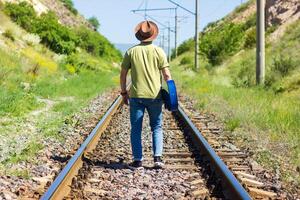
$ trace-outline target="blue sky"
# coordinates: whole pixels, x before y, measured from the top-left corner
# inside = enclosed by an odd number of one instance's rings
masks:
[[[135,26],[144,19],[143,12],[139,15],[131,13],[131,10],[141,8],[141,9],[148,8],[163,8],[176,7],[167,0],[74,0],[75,7],[87,18],[93,16],[97,17],[101,24],[100,31],[101,33],[114,43],[127,43],[134,44],[138,42],[135,37],[133,31]],[[230,12],[237,6],[246,1],[247,0],[200,0],[200,29],[204,28],[208,23],[221,18]],[[194,17],[188,13],[178,8],[178,15],[188,17],[179,24],[178,41],[180,43],[189,38],[193,37],[194,33]],[[152,15],[154,18],[162,23],[166,24],[170,21],[171,26],[174,26],[174,11],[159,11],[157,12],[148,12],[147,14]],[[195,0],[172,0],[193,11],[195,10]],[[172,33],[171,37],[172,39],[171,43],[174,47],[174,36]],[[159,35],[162,35],[163,31],[161,30]],[[167,36],[167,31],[165,33]]]

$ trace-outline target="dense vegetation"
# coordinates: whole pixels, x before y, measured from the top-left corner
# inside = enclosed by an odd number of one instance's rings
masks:
[[[200,38],[200,46],[199,46],[201,53],[205,55],[208,59],[211,64],[215,66],[216,65],[220,64],[225,58],[235,53],[241,48],[242,44],[243,34],[244,36],[243,26],[239,24],[229,23],[227,23],[222,26],[220,26],[214,29],[214,31],[210,31],[203,34]]]
[[[223,63],[236,53],[242,50],[250,50],[255,47],[256,39],[256,13],[247,20],[238,24],[236,23],[232,23],[226,18],[221,21],[214,22],[209,24],[200,35],[200,42],[199,46],[200,52],[200,56],[202,60],[202,66],[209,70],[213,70],[217,66]],[[280,53],[280,51],[274,51],[271,57],[268,57],[265,89],[274,89],[275,92],[281,92],[285,90],[283,86],[280,85],[280,81],[291,73],[296,68],[297,56],[292,56],[292,54],[286,53]],[[235,67],[231,70],[232,74],[231,73],[232,84],[237,87],[252,87],[256,85],[255,80],[255,69],[254,71],[255,61],[254,54],[251,56],[246,56],[238,65],[242,67]],[[194,43],[191,38],[178,47],[178,54],[180,55],[190,51],[194,48]],[[276,47],[284,52],[290,51],[286,47],[291,43],[281,43],[282,46]],[[189,59],[189,66],[192,66],[192,56],[185,56],[183,63],[187,63],[186,59]],[[267,35],[276,30],[276,26],[268,28]],[[294,28],[298,29],[297,25],[289,30]],[[272,49],[266,48],[270,51]]]
[[[200,35],[200,71],[193,71],[193,43],[191,39],[185,42],[179,47],[181,56],[172,62],[174,76],[183,91],[197,100],[199,109],[212,112],[223,121],[230,137],[241,147],[253,150],[256,160],[268,168],[280,171],[282,178],[290,183],[296,180],[296,184],[300,182],[299,174],[295,173],[295,169],[300,163],[300,139],[299,135],[300,125],[300,106],[299,102],[300,94],[300,57],[299,53],[300,43],[300,20],[288,27],[284,36],[277,39],[268,40],[268,36],[278,27],[268,27],[267,33],[266,56],[266,86],[256,86],[255,79],[256,53],[255,49],[256,37],[256,15],[250,16],[246,21],[238,23],[232,23],[232,19],[247,8],[253,1],[249,1],[246,5],[241,6],[233,13],[219,21],[208,25]]]
[[[202,33],[200,33],[200,40],[199,47],[201,56],[204,56],[208,61],[211,67],[221,64],[225,59],[241,50],[242,48],[247,47],[252,47],[255,42],[255,37],[256,33],[254,28],[256,23],[255,24],[256,15],[252,15],[245,23],[236,24],[226,20],[214,22],[207,25]],[[194,40],[190,39],[181,44],[178,48],[178,56],[193,49],[194,47]]]
[[[27,31],[39,35],[43,44],[44,44],[56,53],[69,55],[75,52],[77,47],[79,47],[96,56],[104,57],[111,60],[115,59],[116,61],[120,59],[121,55],[119,51],[115,49],[113,45],[103,36],[99,33],[89,29],[85,27],[73,28],[64,26],[58,22],[56,15],[52,12],[45,13],[40,16],[37,16],[32,6],[25,2],[21,2],[20,4],[7,3],[5,6],[5,11],[13,20]]]
[[[65,136],[59,131],[62,127],[72,122],[72,116],[86,106],[92,99],[106,90],[117,85],[118,81],[118,68],[113,67],[113,62],[117,62],[122,58],[120,54],[108,40],[99,33],[83,26],[77,28],[64,26],[58,22],[57,16],[52,12],[45,13],[39,16],[35,12],[32,6],[23,2],[19,4],[8,3],[4,5],[0,3],[0,27],[3,31],[0,35],[0,130],[1,141],[0,148],[0,174],[5,173],[29,178],[30,174],[25,169],[17,172],[9,171],[12,165],[16,163],[31,160],[35,157],[37,152],[44,148],[43,141],[47,138],[63,142]],[[88,115],[88,113],[81,113],[81,115]],[[26,138],[20,141],[19,137]]]

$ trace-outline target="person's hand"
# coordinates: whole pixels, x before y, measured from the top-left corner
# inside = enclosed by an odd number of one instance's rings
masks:
[[[129,96],[127,91],[125,92],[121,92],[122,98],[123,98],[123,102],[125,105],[129,105]]]

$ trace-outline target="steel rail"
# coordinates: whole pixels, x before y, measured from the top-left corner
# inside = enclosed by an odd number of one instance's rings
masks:
[[[112,104],[108,110],[87,138],[67,164],[59,174],[43,196],[41,198],[42,200],[57,199],[63,199],[70,192],[71,188],[72,179],[78,174],[78,170],[82,167],[84,154],[93,150],[96,146],[98,142],[101,135],[109,123],[112,116],[116,111],[122,103],[122,98],[120,95]],[[212,165],[213,169],[218,175],[222,177],[222,181],[223,187],[229,191],[226,196],[230,197],[230,199],[235,199],[250,200],[251,198],[249,195],[225,164],[220,158],[202,135],[201,133],[186,114],[183,109],[179,105],[178,111],[173,113],[178,115],[185,123],[191,131],[193,137],[197,147],[207,155]]]
[[[179,106],[178,111],[174,114],[179,114],[179,117],[184,120],[184,121],[191,131],[193,139],[194,139],[193,142],[199,147],[200,151],[204,151],[203,153],[208,156],[213,168],[219,176],[223,177],[222,178],[221,182],[222,182],[224,189],[228,189],[230,191],[229,192],[225,194],[231,198],[229,199],[244,200],[250,200],[251,198],[249,195],[240,183],[217,154],[209,144],[191,120],[186,114],[183,109]]]
[[[82,166],[83,163],[82,159],[85,153],[90,152],[95,148],[101,135],[109,123],[113,114],[114,114],[122,102],[122,97],[118,95],[118,97],[113,103],[105,114],[87,138],[67,164],[59,174],[43,196],[40,198],[43,200],[56,199],[62,199],[70,192],[71,188],[72,178],[77,175],[78,171]]]

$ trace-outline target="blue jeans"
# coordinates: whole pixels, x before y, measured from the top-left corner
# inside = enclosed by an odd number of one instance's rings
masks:
[[[134,160],[141,161],[143,158],[142,146],[142,142],[141,138],[143,118],[145,110],[146,109],[149,115],[150,123],[152,134],[152,140],[153,156],[161,156],[163,149],[163,142],[162,119],[162,107],[163,101],[160,99],[133,98],[132,98],[130,98],[130,110],[131,132],[131,142],[133,157]]]

